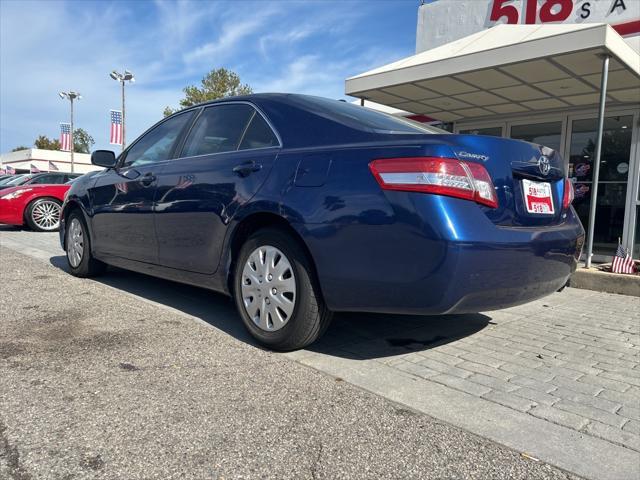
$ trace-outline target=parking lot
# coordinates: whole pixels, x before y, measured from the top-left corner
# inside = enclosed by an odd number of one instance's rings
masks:
[[[0,478],[163,478],[296,477],[319,478],[356,477],[505,478],[638,478],[640,471],[640,298],[569,289],[530,304],[497,312],[434,318],[362,314],[339,314],[322,341],[306,350],[279,355],[255,347],[236,317],[231,300],[210,292],[115,269],[99,279],[82,281],[67,275],[56,234],[40,234],[2,226],[0,231],[3,318],[0,324]]]

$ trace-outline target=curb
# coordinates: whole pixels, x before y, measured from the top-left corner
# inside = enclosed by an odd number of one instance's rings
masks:
[[[640,297],[640,275],[618,274],[608,272],[604,272],[596,268],[588,269],[580,267],[572,274],[570,280],[570,287],[596,291]]]

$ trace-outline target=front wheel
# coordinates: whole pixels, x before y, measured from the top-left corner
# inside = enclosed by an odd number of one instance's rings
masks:
[[[69,269],[72,275],[79,277],[90,277],[98,275],[104,272],[106,265],[102,262],[94,258],[91,252],[91,246],[89,234],[83,217],[78,211],[74,211],[68,216],[67,220],[65,244]]]
[[[61,204],[57,199],[47,197],[36,199],[27,206],[25,218],[28,225],[33,231],[48,232],[58,230],[60,223]]]
[[[322,335],[330,323],[331,313],[325,305],[313,273],[311,262],[303,249],[296,240],[284,232],[276,229],[265,229],[255,233],[244,244],[235,263],[234,282],[234,296],[237,308],[247,329],[258,342],[272,349],[285,351],[302,348],[312,343]]]

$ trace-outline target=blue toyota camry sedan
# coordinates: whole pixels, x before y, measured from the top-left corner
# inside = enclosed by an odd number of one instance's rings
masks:
[[[329,324],[333,312],[356,311],[435,315],[493,310],[531,301],[562,288],[576,267],[585,233],[571,205],[573,192],[560,154],[543,146],[510,139],[452,134],[343,102],[294,94],[258,94],[220,100],[188,108],[160,121],[131,144],[120,156],[105,150],[93,152],[91,161],[105,169],[82,177],[70,189],[61,214],[60,238],[73,276],[88,277],[101,273],[108,264],[232,295],[244,325],[259,342],[276,350],[303,348],[320,337]]]

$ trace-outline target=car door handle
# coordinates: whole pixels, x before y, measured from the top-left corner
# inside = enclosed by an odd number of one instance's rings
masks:
[[[261,170],[262,165],[251,161],[238,165],[233,168],[233,172],[237,173],[242,177],[246,177],[252,173]]]
[[[140,180],[140,181],[144,187],[148,187],[156,181],[156,176],[152,173],[148,172],[150,173],[145,174]]]

